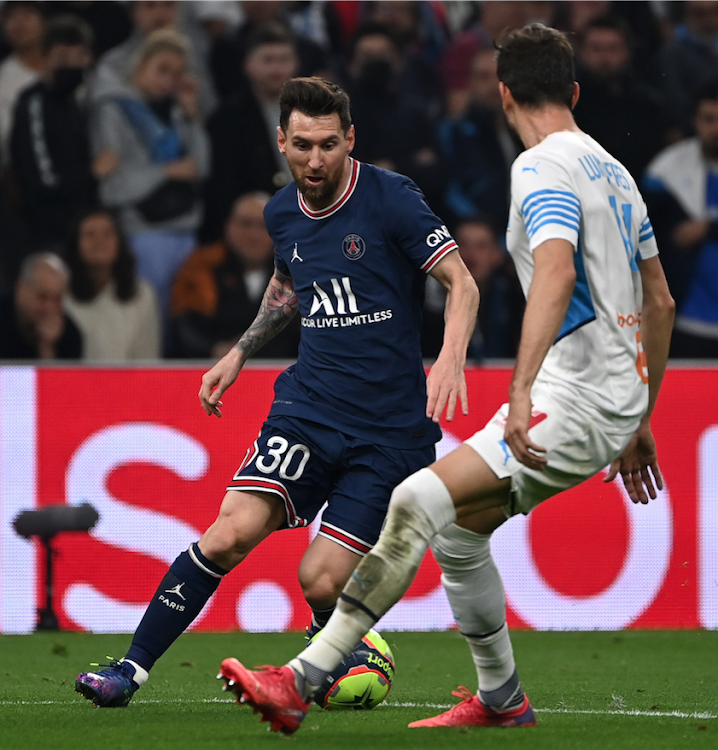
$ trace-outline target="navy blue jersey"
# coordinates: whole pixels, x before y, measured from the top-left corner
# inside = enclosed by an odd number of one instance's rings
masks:
[[[266,225],[275,245],[275,264],[279,271],[291,277],[298,296],[302,330],[298,362],[277,378],[272,414],[302,417],[384,446],[418,447],[439,441],[441,429],[426,417],[426,382],[420,347],[420,326],[426,273],[457,246],[439,218],[430,210],[417,186],[410,179],[352,159],[350,184],[340,198],[327,208],[317,212],[308,207],[294,183],[278,192],[265,208]]]

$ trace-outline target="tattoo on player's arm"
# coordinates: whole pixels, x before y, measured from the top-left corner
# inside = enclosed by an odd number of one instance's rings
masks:
[[[247,357],[251,356],[266,343],[273,338],[287,325],[298,309],[298,299],[294,289],[292,278],[283,274],[275,269],[275,273],[270,279],[255,320],[234,347],[244,352]]]

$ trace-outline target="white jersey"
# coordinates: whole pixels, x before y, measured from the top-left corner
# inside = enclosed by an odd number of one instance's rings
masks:
[[[648,406],[648,375],[640,335],[642,285],[636,261],[656,256],[658,251],[644,201],[628,171],[591,137],[582,132],[556,131],[518,157],[512,167],[510,217],[506,243],[513,258],[524,293],[528,296],[534,265],[532,252],[548,239],[567,239],[575,248],[576,285],[560,333],[548,353],[537,376],[537,382],[560,384],[579,391],[582,396],[610,415],[629,417],[642,415]]]

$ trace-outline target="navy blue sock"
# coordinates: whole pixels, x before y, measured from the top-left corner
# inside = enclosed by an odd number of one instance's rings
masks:
[[[137,663],[146,670],[150,670],[156,661],[189,626],[199,614],[206,603],[217,588],[223,576],[228,572],[206,558],[195,543],[178,556],[161,582],[137,629],[125,658]]]
[[[311,628],[314,632],[318,632],[325,627],[335,609],[335,605],[325,609],[320,609],[312,608],[312,619]]]

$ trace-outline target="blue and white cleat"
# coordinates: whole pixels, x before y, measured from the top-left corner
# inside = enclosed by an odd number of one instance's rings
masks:
[[[112,660],[109,664],[95,665],[108,667],[100,671],[82,673],[77,676],[75,683],[75,690],[98,707],[126,707],[139,687],[133,678],[135,674],[135,667],[126,662]]]

